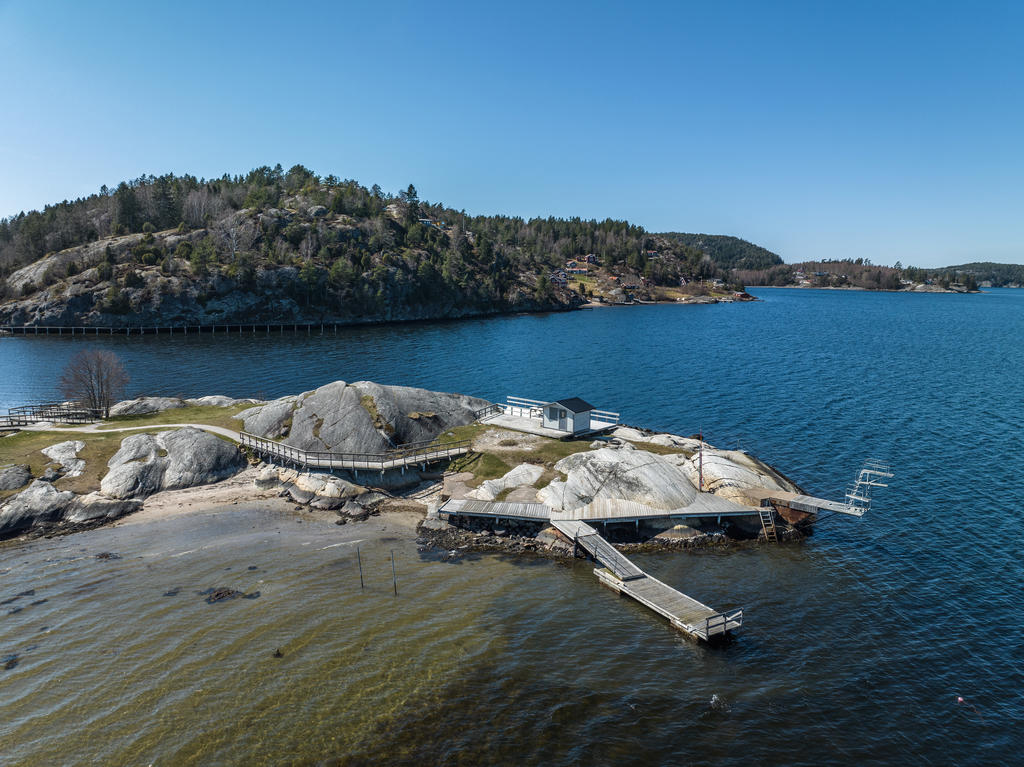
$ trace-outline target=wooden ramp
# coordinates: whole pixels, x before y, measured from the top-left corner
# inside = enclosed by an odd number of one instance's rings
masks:
[[[721,613],[678,591],[645,573],[584,522],[553,520],[552,525],[586,551],[603,567],[594,571],[601,582],[621,594],[626,594],[669,620],[673,627],[706,641],[740,627],[742,623],[742,608]]]

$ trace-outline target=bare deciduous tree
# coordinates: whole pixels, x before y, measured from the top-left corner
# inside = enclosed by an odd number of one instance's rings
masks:
[[[104,417],[108,416],[111,405],[121,396],[129,380],[118,356],[108,350],[87,349],[79,352],[71,359],[61,376],[60,387],[63,396],[84,406],[102,412]]]

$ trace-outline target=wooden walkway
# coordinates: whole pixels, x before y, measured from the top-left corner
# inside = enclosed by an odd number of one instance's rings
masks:
[[[439,516],[448,517],[465,515],[496,519],[531,521],[549,523],[602,566],[594,571],[603,584],[622,594],[626,594],[669,620],[672,626],[697,638],[708,641],[740,627],[742,623],[742,608],[721,613],[651,577],[620,552],[583,520],[567,518],[576,512],[558,512],[541,503],[519,502],[496,502],[466,499],[450,499],[438,509]],[[746,509],[746,514],[756,514],[756,509]]]
[[[641,578],[645,576],[643,571],[617,550],[591,527],[582,521],[553,521],[552,525],[586,551],[595,560],[607,568],[619,579],[625,581]]]
[[[742,626],[742,608],[721,613],[649,576],[584,522],[555,520],[552,525],[582,548],[604,567],[594,571],[601,582],[621,594],[626,594],[669,620],[674,627],[706,642]]]
[[[263,458],[285,462],[304,469],[343,470],[370,470],[383,472],[389,469],[399,469],[403,471],[410,466],[422,466],[468,453],[471,448],[471,440],[440,444],[434,443],[406,445],[385,453],[340,453],[303,450],[283,443],[241,432],[239,438],[240,445],[251,449]]]

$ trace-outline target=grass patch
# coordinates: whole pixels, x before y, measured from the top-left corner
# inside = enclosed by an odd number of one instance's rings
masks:
[[[490,453],[468,453],[453,460],[450,465],[450,472],[471,472],[475,477],[466,484],[472,487],[478,487],[484,480],[500,478],[513,468],[497,456]]]
[[[88,493],[99,489],[101,478],[107,474],[107,462],[119,448],[122,440],[131,435],[124,433],[98,434],[53,431],[43,432],[25,431],[0,440],[0,465],[11,463],[28,465],[35,477],[40,476],[48,466],[58,466],[40,451],[45,448],[67,440],[80,440],[86,445],[77,455],[86,462],[83,474],[78,477],[58,479],[54,484],[58,490],[70,490],[77,493]],[[6,498],[18,491],[0,492],[0,499]],[[152,433],[151,431],[141,430],[133,433]]]
[[[697,451],[690,450],[675,446],[668,446],[644,442],[629,442],[637,449],[661,455],[682,455],[688,458],[692,457]]]
[[[385,422],[377,407],[373,396],[368,394],[360,396],[360,403],[370,416],[375,428],[390,436],[395,432],[394,426],[389,423]]]
[[[126,426],[157,426],[178,423],[198,423],[236,430],[241,429],[241,424],[237,419],[237,414],[254,406],[248,404],[241,404],[226,407],[206,406],[191,406],[183,408],[176,408],[148,414],[117,416],[106,420],[99,426],[98,430],[122,428]]]
[[[590,450],[590,441],[580,440],[563,441],[559,440],[547,440],[536,445],[530,450],[521,452],[522,460],[551,466],[564,458],[574,454]]]
[[[474,440],[494,427],[475,422],[467,425],[454,427],[445,431],[437,437],[437,442],[441,444],[447,444],[464,440]]]

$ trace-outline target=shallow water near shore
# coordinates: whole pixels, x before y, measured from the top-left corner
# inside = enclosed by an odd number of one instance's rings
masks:
[[[137,388],[148,393],[279,396],[335,380],[372,380],[462,391],[486,397],[579,395],[633,423],[690,435],[702,427],[713,445],[748,448],[815,493],[839,498],[860,460],[870,454],[891,461],[898,476],[864,520],[830,518],[804,544],[640,555],[634,559],[653,575],[718,608],[744,606],[746,623],[732,644],[716,649],[692,643],[643,608],[600,588],[589,564],[479,554],[448,561],[418,549],[407,531],[380,531],[380,519],[340,528],[302,513],[276,514],[253,508],[102,529],[58,539],[0,544],[0,602],[34,588],[35,592],[0,607],[0,656],[17,661],[0,674],[0,753],[5,764],[463,763],[624,764],[1013,763],[1024,743],[1024,623],[1019,614],[1024,405],[1024,291],[999,290],[979,297],[771,290],[756,305],[648,307],[346,330],[337,335],[98,339],[124,356]],[[10,406],[53,395],[47,382],[84,339],[0,338],[0,401]],[[221,585],[260,597],[207,604],[198,592]],[[354,545],[362,554],[367,588],[360,590]],[[394,550],[400,594],[392,592],[390,554]]]

